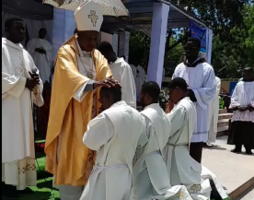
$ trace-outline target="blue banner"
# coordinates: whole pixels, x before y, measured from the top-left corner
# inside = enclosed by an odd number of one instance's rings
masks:
[[[197,26],[191,19],[190,21],[190,27],[191,33],[191,37],[200,39],[201,43],[201,47],[200,52],[206,54],[207,52],[207,44],[206,35],[207,29],[202,27]]]
[[[229,89],[229,94],[231,97],[233,93],[236,85],[237,85],[238,82],[230,82]]]

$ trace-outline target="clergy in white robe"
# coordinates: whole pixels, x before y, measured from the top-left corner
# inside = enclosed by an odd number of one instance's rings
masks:
[[[136,89],[134,77],[130,65],[125,61],[123,57],[119,58],[116,55],[113,50],[113,49],[112,45],[108,42],[104,41],[105,42],[101,42],[98,48],[98,49],[105,57],[108,61],[111,71],[113,75],[114,79],[118,80],[122,87],[122,98],[126,103],[134,108],[136,108]]]
[[[52,61],[53,63],[52,54],[52,46],[45,38],[45,37],[47,33],[46,29],[42,28],[39,31],[39,36],[38,38],[34,38],[29,41],[26,47],[27,50],[31,55],[36,65],[40,72],[41,80],[42,78],[43,84],[45,81],[49,81],[51,71]]]
[[[219,97],[221,86],[221,82],[220,78],[216,77],[216,94],[214,98],[213,98],[211,103],[209,107],[209,124],[210,126],[208,134],[208,142],[207,144],[208,146],[212,144],[210,143],[215,143],[216,139],[217,130],[219,114]]]
[[[193,131],[195,129],[196,119],[196,109],[194,104],[187,95],[187,84],[184,79],[180,78],[174,78],[169,84],[169,93],[171,100],[176,106],[167,114],[169,120],[172,125],[169,134],[169,138],[166,146],[164,150],[165,160],[167,167],[171,185],[185,185],[194,200],[210,199],[212,189],[210,183],[210,179],[216,184],[216,188],[222,198],[228,198],[224,190],[221,185],[217,180],[214,174],[213,174],[190,156],[189,151],[190,144]]]
[[[181,63],[177,66],[175,70],[172,78],[180,77],[184,79],[187,83],[189,87],[189,94],[191,99],[195,104],[197,112],[197,121],[191,140],[192,143],[190,148],[190,152],[193,158],[199,162],[201,162],[203,145],[208,141],[209,119],[209,107],[213,98],[214,98],[216,91],[216,82],[214,70],[211,65],[207,63],[202,59],[198,58],[200,46],[200,41],[196,38],[190,38],[187,43],[186,48],[186,56],[187,60]]]
[[[170,124],[166,114],[160,107],[158,102],[160,93],[160,89],[159,85],[155,82],[149,81],[142,86],[140,103],[145,107],[141,113],[144,118],[146,125],[145,132],[141,136],[138,142],[134,163],[133,184],[134,200],[167,199],[178,199],[180,193],[185,193],[185,199],[191,199],[185,187],[179,185],[171,188],[166,165],[164,161],[164,156],[163,151],[167,143],[169,135],[171,124]]]
[[[35,186],[37,181],[36,174],[35,154],[34,143],[33,112],[33,103],[40,107],[43,105],[42,91],[43,87],[41,80],[39,80],[39,72],[35,65],[31,56],[23,47],[20,43],[24,38],[25,34],[25,25],[23,20],[16,18],[6,19],[5,26],[6,38],[2,38],[2,180],[6,185],[15,186],[17,190],[23,190],[28,186]],[[38,82],[33,78],[34,76],[38,77]],[[1,188],[4,190],[9,190],[5,188]],[[15,193],[15,188],[12,192]]]
[[[231,151],[235,153],[240,153],[243,145],[244,145],[247,154],[252,154],[252,149],[254,149],[254,83],[253,79],[254,75],[253,69],[249,68],[246,68],[243,73],[243,80],[238,82],[234,90],[233,94],[231,98],[231,103],[229,108],[233,110],[232,125],[230,133],[228,139],[228,144],[235,144],[235,148]]]
[[[121,91],[120,87],[108,88],[103,87],[100,92],[102,107],[103,112],[89,122],[86,132],[83,139],[84,144],[89,148],[96,151],[97,153],[95,164],[80,200],[129,200],[131,192],[133,165],[133,160],[139,137],[144,130],[145,126],[144,121],[141,115],[137,110],[126,104],[126,102],[121,99]]]

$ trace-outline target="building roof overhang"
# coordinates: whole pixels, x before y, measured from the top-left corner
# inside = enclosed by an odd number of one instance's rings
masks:
[[[159,3],[164,3],[170,5],[170,10],[168,18],[168,29],[175,28],[188,28],[190,25],[190,19],[191,19],[201,26],[206,27],[204,23],[195,16],[189,13],[182,8],[174,4],[168,0],[132,0],[125,4],[126,8],[129,10],[130,16],[129,18],[115,18],[105,17],[103,25],[102,30],[108,32],[117,32],[123,30],[138,30],[143,31],[150,32],[152,25],[153,12],[153,8],[154,4]]]

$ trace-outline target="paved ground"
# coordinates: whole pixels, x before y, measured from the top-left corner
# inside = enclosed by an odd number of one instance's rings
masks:
[[[254,189],[251,191],[246,195],[242,198],[240,199],[243,200],[254,200]]]
[[[253,168],[254,164],[254,155],[250,156],[243,154],[235,154],[229,151],[234,148],[234,146],[226,144],[227,136],[222,136],[224,137],[217,138],[216,147],[210,148],[206,148],[203,153],[202,159],[202,163],[209,169],[216,174],[218,178],[227,191],[227,194],[231,192],[247,181],[254,176],[254,172]],[[246,200],[254,200],[254,198],[249,199],[243,199]]]

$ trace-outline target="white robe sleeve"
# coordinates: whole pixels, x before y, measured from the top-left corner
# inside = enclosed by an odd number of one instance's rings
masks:
[[[239,83],[238,83],[235,88],[231,97],[231,102],[229,107],[230,109],[236,107],[240,106],[239,99],[238,100],[239,94]]]
[[[26,78],[21,76],[17,76],[13,74],[10,74],[7,69],[12,67],[7,65],[10,65],[6,63],[9,63],[4,61],[8,60],[5,52],[3,48],[2,56],[2,98],[3,100],[6,96],[11,95],[17,98],[20,98],[21,95],[25,89],[26,82]]]
[[[131,67],[126,63],[126,65],[122,74],[120,82],[122,87],[122,99],[129,105],[134,108],[136,108],[136,87],[132,71]]]
[[[197,104],[201,107],[206,110],[209,106],[211,101],[215,96],[216,90],[216,81],[215,74],[213,69],[210,69],[205,76],[205,82],[203,87],[196,89],[192,89],[195,95],[197,102]]]
[[[82,85],[80,87],[76,92],[73,97],[73,98],[79,102],[83,102],[82,101],[86,95],[88,91],[94,90],[93,89],[93,85],[94,81],[92,80],[90,80],[88,81]]]
[[[171,127],[169,137],[171,137],[179,131],[180,131],[186,122],[187,118],[187,113],[186,109],[182,106],[179,106],[174,109],[168,114],[167,115],[172,126]]]
[[[114,127],[111,121],[105,114],[102,113],[88,123],[86,134],[85,132],[83,139],[83,143],[90,149],[97,151],[99,150],[101,146],[105,145],[114,135]]]
[[[7,74],[9,73],[2,72],[2,99],[6,97],[8,94],[14,96],[14,97],[19,98],[23,92],[25,88],[26,80],[26,78],[24,77],[20,77],[13,75]]]

